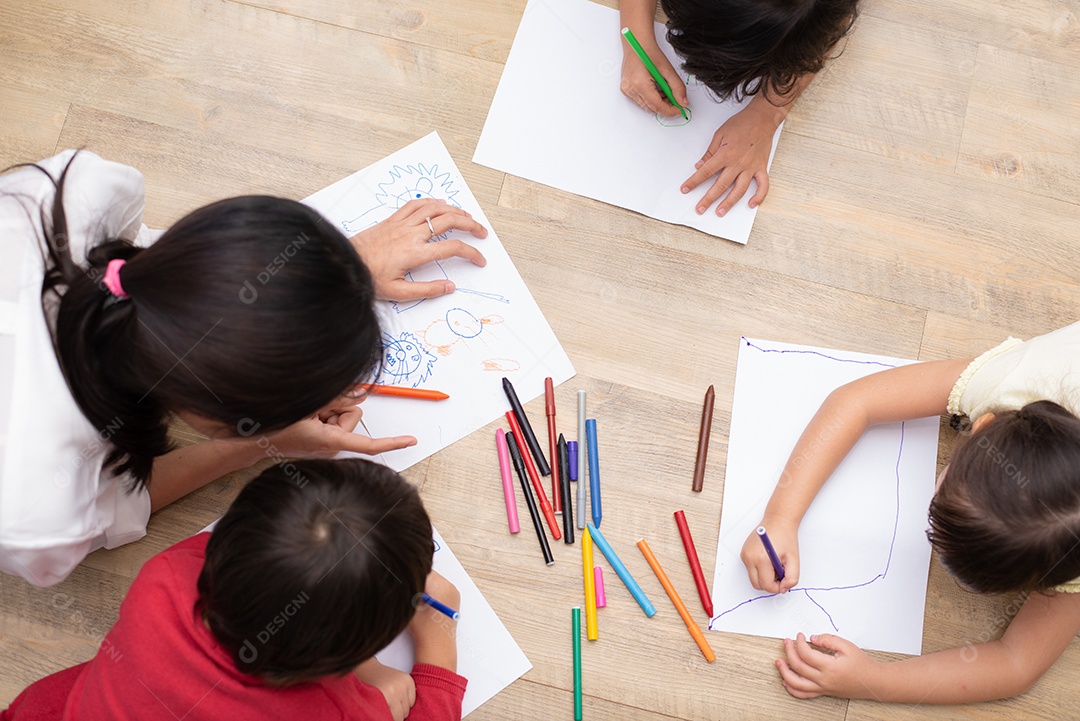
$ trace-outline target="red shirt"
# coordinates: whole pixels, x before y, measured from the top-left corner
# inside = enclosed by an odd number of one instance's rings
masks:
[[[393,718],[381,691],[350,674],[284,688],[268,688],[257,678],[241,673],[194,609],[197,598],[196,582],[204,562],[208,533],[203,533],[177,544],[150,559],[141,570],[122,603],[118,621],[105,638],[95,658],[86,664],[70,695],[63,717],[64,721],[99,719],[106,721],[157,719],[195,721],[220,718],[229,721],[263,721],[268,719],[361,720]],[[466,679],[445,669],[418,663],[411,672],[416,686],[416,702],[408,717],[414,721],[459,720]]]

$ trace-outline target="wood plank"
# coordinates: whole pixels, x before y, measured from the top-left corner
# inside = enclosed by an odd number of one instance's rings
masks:
[[[0,170],[16,163],[30,162],[48,157],[53,154],[70,105],[62,99],[38,93],[33,89],[17,84],[0,83],[0,125],[6,129],[0,141]]]
[[[1080,128],[1076,120],[1080,115],[1080,76],[1077,66],[1037,59],[1025,54],[982,45],[973,71],[971,94],[957,169],[959,175],[984,179],[1001,188],[1017,188],[1042,197],[1055,198],[1074,205],[1080,204]],[[1074,242],[1078,236],[1075,226],[1061,225],[1058,233]],[[1023,205],[1012,207],[1014,212]]]

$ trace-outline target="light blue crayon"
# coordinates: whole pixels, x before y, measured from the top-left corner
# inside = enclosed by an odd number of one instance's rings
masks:
[[[604,537],[594,525],[590,523],[588,527],[593,543],[601,551],[642,609],[647,617],[652,617],[657,611],[648,598]]]
[[[590,495],[593,524],[598,527],[601,525],[602,515],[600,488],[600,475],[598,457],[597,429],[595,419],[587,419],[586,424],[586,430],[588,450],[588,467],[590,483],[589,491]]]

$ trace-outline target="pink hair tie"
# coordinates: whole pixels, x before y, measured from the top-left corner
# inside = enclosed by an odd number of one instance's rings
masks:
[[[108,262],[104,277],[103,282],[112,295],[120,299],[128,299],[129,296],[122,287],[119,273],[121,268],[125,265],[126,260],[122,259],[113,259]]]

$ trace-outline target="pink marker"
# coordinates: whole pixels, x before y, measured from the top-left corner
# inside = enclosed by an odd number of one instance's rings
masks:
[[[606,606],[606,596],[604,588],[603,575],[602,567],[598,566],[594,566],[594,580],[596,600],[596,606],[599,608]]]
[[[516,501],[516,497],[512,480],[509,453],[504,431],[496,429],[496,442],[505,500],[509,529],[511,533],[518,533],[520,529]]]

